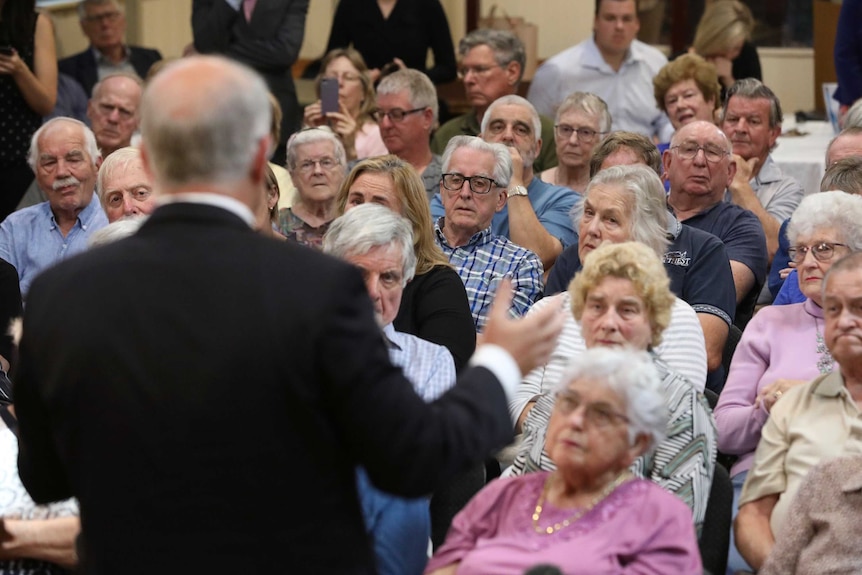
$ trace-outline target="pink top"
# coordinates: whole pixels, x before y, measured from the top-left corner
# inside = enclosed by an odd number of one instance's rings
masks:
[[[755,315],[747,326],[733,356],[727,380],[714,412],[718,433],[718,447],[721,452],[740,456],[731,470],[731,477],[750,469],[763,426],[769,415],[762,405],[755,410],[754,402],[758,392],[764,387],[779,379],[796,379],[809,381],[821,374],[817,365],[822,356],[817,351],[817,332],[823,333],[823,310],[808,298],[804,303],[765,307]]]
[[[355,139],[355,148],[358,160],[381,155],[385,155],[389,153],[383,141],[378,124],[371,122],[366,123],[357,131]]]
[[[457,575],[522,575],[528,569],[539,564],[552,564],[568,575],[587,574],[591,575],[649,573],[702,574],[702,567],[690,510],[681,500],[648,481],[637,479],[626,482],[575,523],[550,535],[536,533],[531,517],[549,472],[537,472],[521,476],[496,480],[480,491],[454,519],[444,544],[430,560],[425,573],[459,561]],[[546,502],[540,521],[543,528],[573,515],[573,509],[558,509]]]

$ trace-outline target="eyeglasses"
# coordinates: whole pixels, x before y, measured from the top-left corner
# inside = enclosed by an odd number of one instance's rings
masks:
[[[812,246],[796,246],[788,248],[788,255],[795,263],[800,264],[805,260],[806,255],[810,250],[817,261],[824,262],[831,260],[834,255],[834,250],[836,246],[847,247],[844,243],[822,242]]]
[[[325,157],[318,160],[306,160],[300,163],[298,166],[299,171],[306,174],[314,171],[316,165],[319,165],[322,170],[328,171],[334,168],[337,164],[336,160],[330,157]]]
[[[675,150],[680,157],[686,159],[694,159],[701,149],[704,151],[704,155],[707,161],[711,163],[717,163],[730,153],[716,145],[709,144],[702,146],[692,142],[675,145],[671,149]]]
[[[577,133],[578,140],[586,143],[590,143],[594,142],[597,136],[603,136],[607,134],[607,132],[600,132],[587,128],[577,128],[564,124],[554,125],[557,136],[564,140],[569,140],[574,133]]]
[[[495,68],[504,68],[500,65],[496,64],[491,66],[463,66],[457,69],[457,73],[458,77],[463,80],[468,74],[472,72],[475,76],[483,76]]]
[[[405,116],[423,111],[428,107],[422,107],[404,111],[406,110],[395,108],[389,111],[385,111],[381,109],[376,109],[372,111],[371,115],[376,122],[380,122],[387,117],[394,122],[400,122],[404,120]]]
[[[110,12],[106,12],[99,14],[88,15],[83,18],[83,22],[92,23],[104,21],[109,23],[113,23],[117,21],[121,15],[121,11],[114,11]]]
[[[563,391],[557,393],[555,397],[555,408],[559,410],[562,415],[569,415],[583,406],[584,410],[583,418],[586,423],[597,428],[602,428],[607,427],[618,421],[629,422],[629,418],[625,415],[616,411],[606,404],[600,403],[595,403],[583,404],[579,394],[569,391]]]
[[[458,173],[447,173],[442,175],[441,181],[444,188],[451,192],[460,192],[466,180],[469,184],[470,191],[476,194],[483,195],[488,194],[491,190],[493,186],[500,186],[493,179],[482,176],[474,176],[468,177]]]

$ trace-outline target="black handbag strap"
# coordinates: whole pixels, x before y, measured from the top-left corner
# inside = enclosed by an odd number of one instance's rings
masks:
[[[14,416],[9,410],[8,405],[0,406],[0,417],[4,421],[6,425],[13,434],[17,437],[18,435],[18,424],[17,420]]]

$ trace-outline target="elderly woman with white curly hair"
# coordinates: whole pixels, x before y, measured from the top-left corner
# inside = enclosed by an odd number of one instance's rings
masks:
[[[431,559],[426,575],[521,574],[536,564],[551,564],[568,574],[591,574],[601,572],[701,574],[702,568],[689,510],[681,501],[653,483],[634,476],[629,466],[663,439],[668,420],[661,381],[648,354],[628,349],[596,348],[585,353],[570,364],[557,387],[545,447],[557,469],[497,480],[481,491],[455,519],[444,544]]]

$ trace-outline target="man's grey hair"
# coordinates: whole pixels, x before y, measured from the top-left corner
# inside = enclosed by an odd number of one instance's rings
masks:
[[[297,147],[305,145],[320,142],[330,142],[333,147],[334,158],[341,168],[346,171],[347,163],[345,150],[340,138],[336,136],[332,130],[325,126],[307,129],[296,132],[288,139],[286,151],[286,167],[288,171],[294,172],[297,166]]]
[[[384,77],[380,82],[377,88],[377,95],[393,95],[405,91],[410,102],[411,108],[432,108],[434,125],[438,122],[439,104],[436,88],[426,74],[414,69],[402,69]]]
[[[862,269],[862,251],[856,251],[844,256],[836,261],[825,274],[822,283],[822,292],[825,294],[826,287],[830,277],[835,274],[843,272],[856,271],[854,270]]]
[[[483,117],[481,127],[481,133],[485,134],[490,123],[493,113],[497,107],[505,105],[516,105],[524,107],[530,112],[535,143],[541,138],[541,119],[535,107],[527,100],[521,96],[512,94],[500,97],[490,104]]]
[[[128,237],[135,234],[146,220],[149,216],[135,216],[119,219],[96,231],[89,237],[87,244],[89,248],[93,248],[106,245]]]
[[[630,348],[596,347],[587,350],[570,361],[557,386],[556,391],[561,392],[568,389],[569,384],[578,380],[588,380],[591,385],[603,386],[618,395],[626,406],[629,442],[633,445],[639,433],[651,437],[650,450],[665,439],[669,414],[667,409],[660,378],[651,357],[647,352],[634,350]]]
[[[78,19],[82,21],[87,17],[86,8],[88,6],[100,6],[108,4],[114,6],[118,11],[123,12],[123,7],[115,0],[82,0],[77,6]]]
[[[516,62],[519,66],[518,82],[520,82],[523,75],[526,63],[526,53],[523,43],[515,34],[509,31],[488,29],[477,29],[466,35],[459,43],[458,52],[462,58],[473,48],[484,45],[489,47],[493,51],[496,63],[504,68],[511,62]]]
[[[115,72],[106,76],[97,82],[93,87],[90,98],[95,99],[101,90],[105,82],[114,78],[126,78],[138,85],[142,93],[144,88],[144,82],[141,77],[134,73],[128,72]]]
[[[136,162],[142,164],[141,152],[138,148],[129,146],[119,149],[108,155],[99,168],[97,179],[97,192],[100,200],[104,200],[104,191],[106,182],[110,182],[114,178],[116,173],[125,171],[130,165]]]
[[[375,248],[393,245],[400,247],[402,266],[402,288],[415,276],[416,257],[413,245],[413,235],[411,223],[388,208],[378,205],[368,203],[351,209],[333,221],[323,239],[323,252],[345,260],[351,256],[365,255]]]
[[[245,179],[262,138],[269,138],[271,123],[271,107],[268,96],[268,88],[261,76],[246,66],[219,56],[195,56],[173,63],[169,70],[174,74],[188,67],[199,65],[202,61],[216,62],[227,70],[220,76],[218,89],[208,94],[204,104],[191,109],[187,102],[166,102],[161,92],[168,73],[158,75],[144,92],[141,108],[143,145],[150,158],[150,165],[157,181],[165,186],[176,186],[192,183],[209,182],[225,184]]]
[[[654,250],[659,257],[663,257],[669,244],[667,233],[668,214],[664,186],[655,172],[648,166],[637,164],[638,165],[615,166],[599,171],[590,181],[583,195],[587,199],[592,189],[597,186],[620,186],[626,194],[630,194],[633,200],[631,217],[632,225],[630,240],[642,243]],[[571,214],[577,227],[583,216],[583,202],[579,202]]]
[[[721,113],[721,121],[723,122],[726,116],[729,103],[732,97],[738,97],[748,99],[767,99],[770,103],[769,128],[779,127],[783,120],[783,116],[780,101],[774,92],[768,87],[760,81],[754,78],[745,78],[736,81],[728,90],[725,97]]]
[[[612,118],[607,105],[599,96],[588,92],[575,92],[568,95],[558,107],[555,120],[555,124],[559,124],[561,116],[565,113],[574,110],[585,114],[598,120],[599,128],[600,132],[608,132],[611,130]]]
[[[38,142],[43,133],[47,132],[60,123],[69,123],[78,126],[82,131],[84,138],[85,152],[90,156],[92,165],[96,166],[101,156],[95,136],[91,129],[84,123],[72,118],[66,117],[58,117],[50,120],[43,124],[32,136],[28,154],[28,164],[35,173],[38,167],[40,152]]]
[[[786,231],[787,237],[791,245],[796,243],[800,235],[810,236],[822,229],[832,229],[836,236],[824,239],[846,244],[851,252],[862,251],[862,196],[846,193],[842,191],[826,191],[805,196],[792,215]]]
[[[506,146],[498,143],[490,143],[474,136],[458,135],[450,139],[443,153],[441,162],[443,173],[448,173],[453,153],[458,149],[463,147],[492,154],[494,158],[494,169],[491,175],[496,183],[500,186],[506,188],[511,180],[513,170],[511,156]]]

